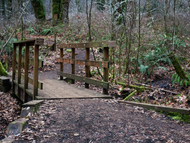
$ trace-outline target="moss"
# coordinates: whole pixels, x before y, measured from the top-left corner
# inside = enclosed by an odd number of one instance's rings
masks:
[[[53,11],[52,10],[53,14],[52,12],[54,22],[58,21],[59,19],[59,22],[63,21],[63,8],[62,4],[66,1],[62,0],[53,0],[53,7],[52,5]]]
[[[35,12],[35,17],[40,20],[44,21],[45,19],[45,9],[43,4],[43,0],[32,0],[31,2]]]
[[[26,124],[26,122],[23,122],[23,128]]]
[[[6,70],[4,68],[1,62],[0,63],[0,76],[7,76],[8,74]]]
[[[41,104],[37,104],[39,105],[36,105],[34,109],[33,108],[33,113],[36,113]]]
[[[137,92],[137,90],[134,91],[125,98],[124,100],[127,100]]]
[[[183,79],[189,80],[188,79],[188,78],[181,66],[178,59],[177,58],[174,53],[175,52],[170,52],[168,55],[168,56],[170,59],[174,67],[176,72],[178,75],[179,76]]]
[[[138,93],[143,92],[145,91],[145,87],[143,86],[129,85],[126,84],[121,82],[117,82],[117,84],[122,85],[122,86],[131,88],[137,90],[137,92],[140,92]]]
[[[68,49],[65,51],[70,53],[71,51],[71,49]]]

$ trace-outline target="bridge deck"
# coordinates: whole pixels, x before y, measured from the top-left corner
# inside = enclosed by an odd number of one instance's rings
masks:
[[[94,91],[83,88],[79,88],[74,85],[70,85],[64,81],[60,80],[52,79],[46,79],[44,80],[43,81],[43,90],[38,90],[38,95],[37,99],[66,99],[79,98],[77,99],[84,98],[111,98],[111,96],[107,95],[105,95],[98,93]]]

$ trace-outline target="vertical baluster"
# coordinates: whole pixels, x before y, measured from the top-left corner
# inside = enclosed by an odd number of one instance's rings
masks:
[[[33,81],[33,100],[37,99],[36,98],[37,95],[38,97],[38,69],[39,55],[39,45],[35,45],[34,54],[34,66]]]
[[[60,51],[60,59],[63,59],[63,48],[61,48]],[[63,72],[63,64],[65,63],[61,62],[60,63],[60,71]],[[63,80],[63,76],[60,76],[60,80]]]
[[[75,74],[75,63],[74,63],[72,64],[71,65],[71,74]],[[72,48],[72,53],[71,57],[74,62],[75,59],[75,48]],[[73,85],[75,82],[75,80],[72,79],[71,82]]]
[[[104,61],[108,61],[109,59],[109,47],[104,47]],[[107,82],[108,82],[108,68],[104,68],[104,81]],[[103,94],[108,94],[108,89],[103,88]]]
[[[29,46],[26,42],[25,48],[25,52],[24,63],[24,72],[25,70],[24,77],[24,87],[23,94],[24,94],[23,98],[24,102],[27,102],[28,101],[28,97],[26,96],[27,94],[26,93],[26,89],[28,89],[28,76],[29,62]]]
[[[14,82],[16,73],[16,46],[14,43],[13,48],[13,57],[12,70],[12,76],[13,90],[13,94],[15,94],[15,86]]]
[[[90,58],[90,48],[86,48],[85,52],[85,56],[86,60],[89,60]],[[86,77],[90,77],[90,66],[86,66],[85,64],[85,75]],[[89,88],[89,84],[87,83],[85,83],[85,88]]]
[[[21,98],[21,90],[19,87],[19,84],[21,84],[21,66],[22,62],[21,64],[22,58],[22,44],[19,44],[19,51],[18,64],[18,77],[17,81],[18,85],[18,97]],[[21,99],[21,100],[22,100],[23,99]]]

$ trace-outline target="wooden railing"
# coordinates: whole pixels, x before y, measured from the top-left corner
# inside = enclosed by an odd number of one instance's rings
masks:
[[[103,92],[104,94],[108,94],[109,85],[108,80],[109,58],[109,47],[116,47],[116,42],[114,41],[101,41],[103,42],[98,42],[82,43],[68,44],[64,44],[58,45],[58,47],[60,50],[60,58],[56,60],[59,62],[60,62],[60,71],[57,71],[57,73],[60,77],[61,81],[64,77],[71,79],[73,84],[75,83],[75,80],[83,82],[85,82],[85,88],[89,88],[89,84],[92,84],[103,88]],[[90,47],[103,47],[104,49],[104,61],[90,61]],[[105,68],[104,69],[103,81],[100,81],[88,78],[90,77],[90,66]],[[85,65],[85,77],[83,77],[75,75],[75,64],[84,65]],[[85,49],[85,60],[76,60],[75,57],[75,49],[77,48],[81,48]],[[65,48],[71,48],[71,59],[64,59],[63,56],[63,49]],[[70,63],[71,65],[71,74],[65,73],[63,71],[63,63]]]
[[[16,95],[24,102],[31,101],[29,100],[34,100],[35,98],[38,94],[38,88],[43,89],[43,83],[39,82],[38,79],[38,67],[43,67],[43,61],[39,60],[39,46],[44,44],[44,39],[37,38],[35,39],[30,39],[30,40],[14,42],[13,45],[13,55],[12,72],[13,92]],[[29,59],[29,48],[30,46],[34,46],[34,59]],[[33,77],[34,78],[28,77],[28,73],[29,65],[33,65]],[[24,65],[24,74],[21,73],[21,67],[23,63]],[[22,54],[22,48],[25,47],[25,53],[23,58]],[[29,82],[32,86],[33,84],[33,89],[29,88],[28,84]],[[16,63],[18,63],[17,67],[17,71],[16,68]],[[18,49],[18,56],[17,53],[17,47]],[[16,76],[17,74],[17,78],[16,80]]]

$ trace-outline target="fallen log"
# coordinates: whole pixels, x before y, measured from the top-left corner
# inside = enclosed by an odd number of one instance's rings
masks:
[[[122,85],[124,87],[132,88],[133,89],[137,90],[138,93],[143,92],[145,91],[145,87],[143,86],[129,85],[121,82],[117,82],[117,84]]]

